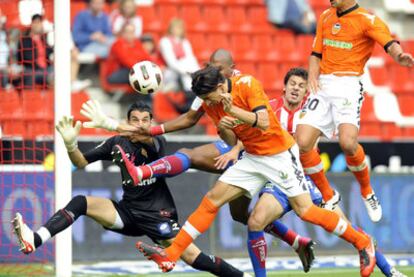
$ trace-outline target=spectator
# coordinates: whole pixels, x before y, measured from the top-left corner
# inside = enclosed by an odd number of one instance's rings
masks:
[[[140,61],[147,60],[151,60],[151,57],[147,54],[142,45],[140,40],[135,36],[135,25],[131,23],[126,23],[121,30],[119,37],[112,46],[110,52],[108,59],[108,82],[114,84],[129,84],[129,71],[132,66],[136,63]]]
[[[152,35],[148,34],[143,34],[140,38],[143,47],[147,54],[150,56],[151,60],[163,69],[165,68],[165,64],[163,58],[162,60],[161,54],[158,50],[154,39]]]
[[[10,48],[7,41],[7,34],[5,29],[6,17],[7,16],[2,15],[2,11],[0,9],[0,86],[1,88],[5,88],[8,84],[8,74],[9,62]]]
[[[126,22],[134,24],[135,28],[135,37],[141,37],[143,27],[142,18],[136,15],[137,8],[134,0],[121,0],[119,4],[119,8],[113,11],[110,16],[112,29],[113,34],[116,35],[120,32],[122,27]]]
[[[79,80],[78,77],[79,67],[79,63],[78,59],[79,51],[77,47],[75,47],[72,41],[71,54],[71,90],[74,92],[80,91],[88,87],[93,83],[90,79]]]
[[[297,34],[315,34],[316,30],[316,23],[315,16],[311,8],[306,0],[266,0],[266,3],[268,11],[268,19],[271,23],[280,28],[290,29]]]
[[[17,55],[17,60],[19,64],[23,66],[22,88],[31,88],[35,84],[44,86],[50,81],[52,81],[51,75],[52,71],[51,60],[50,60],[53,50],[46,42],[46,37],[43,28],[43,17],[38,14],[32,16],[32,21],[30,29],[24,33],[22,35],[18,44]]]
[[[185,104],[181,107],[176,107],[177,111],[181,113],[186,112],[189,108],[194,97],[194,95],[191,91],[191,80],[190,73],[191,73],[199,69],[198,63],[193,53],[192,46],[185,36],[185,26],[183,20],[175,18],[170,21],[167,33],[160,41],[160,49],[162,57],[166,64],[166,68],[164,71],[164,90],[169,91],[169,90],[184,91],[185,95]]]
[[[75,17],[73,25],[73,37],[75,44],[81,52],[93,54],[100,58],[106,58],[108,54],[111,45],[114,39],[111,32],[109,19],[107,14],[103,10],[105,4],[104,0],[90,0],[88,9],[80,12]]]

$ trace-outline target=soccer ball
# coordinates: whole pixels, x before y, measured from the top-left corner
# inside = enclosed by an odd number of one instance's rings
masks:
[[[143,61],[137,63],[130,69],[129,74],[129,81],[132,88],[137,92],[141,94],[147,95],[156,92],[160,88],[163,80],[162,72],[159,66],[154,63],[150,61]]]

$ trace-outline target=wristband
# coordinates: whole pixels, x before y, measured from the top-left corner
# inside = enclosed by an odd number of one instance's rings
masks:
[[[162,125],[152,126],[150,128],[150,135],[153,136],[157,136],[165,133],[164,124],[160,124]]]
[[[256,126],[258,122],[258,115],[259,114],[255,113],[255,117],[256,115],[254,123],[253,122],[252,127],[256,127]]]

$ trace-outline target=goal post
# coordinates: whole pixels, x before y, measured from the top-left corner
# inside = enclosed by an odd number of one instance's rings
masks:
[[[54,62],[55,82],[54,91],[55,95],[54,99],[54,119],[55,125],[62,116],[71,114],[71,72],[70,68],[71,58],[71,46],[70,15],[70,0],[54,0],[54,10],[55,26],[54,39],[55,43],[54,56]],[[68,157],[64,143],[55,129],[55,142],[54,146],[55,156],[55,210],[62,208],[69,202],[72,196],[72,182],[71,163]],[[72,276],[72,228],[70,227],[56,236],[55,253],[55,272],[58,277]]]

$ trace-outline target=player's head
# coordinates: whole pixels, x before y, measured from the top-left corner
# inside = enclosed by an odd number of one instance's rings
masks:
[[[229,78],[232,76],[235,65],[232,57],[231,52],[225,49],[220,48],[216,50],[215,50],[210,57],[209,64],[213,66],[221,68],[221,72],[225,77]]]
[[[283,95],[285,99],[289,104],[294,105],[301,103],[307,92],[307,87],[308,73],[305,69],[297,67],[298,68],[291,68],[286,74],[284,78],[284,93]]]
[[[339,8],[340,9],[346,6],[354,4],[357,1],[353,0],[330,0],[331,7],[337,8],[337,9]]]
[[[120,32],[120,36],[124,39],[129,42],[133,42],[136,39],[135,34],[135,25],[132,23],[128,23],[128,22],[124,24]]]
[[[217,67],[213,66],[208,66],[195,72],[191,75],[192,79],[192,91],[199,97],[204,100],[207,105],[220,103],[225,93],[228,93],[228,87],[226,81],[227,80]]]
[[[178,18],[173,18],[170,22],[168,27],[167,34],[172,36],[177,37],[184,38],[185,36],[185,25],[183,20]]]
[[[32,16],[31,25],[31,33],[35,35],[38,35],[43,34],[43,19],[42,15],[38,14],[36,14]]]
[[[150,54],[154,53],[156,50],[156,45],[153,36],[150,34],[143,34],[140,38],[142,45],[145,51]]]
[[[124,16],[129,18],[134,16],[136,13],[136,5],[134,0],[121,0],[119,4],[119,9],[121,14]]]
[[[129,107],[127,114],[128,123],[135,126],[145,128],[145,129],[149,128],[152,122],[152,113],[151,109],[148,105],[141,101],[138,101],[134,103]]]
[[[89,0],[89,7],[91,11],[95,14],[97,14],[103,11],[105,3],[105,1],[103,0]]]

